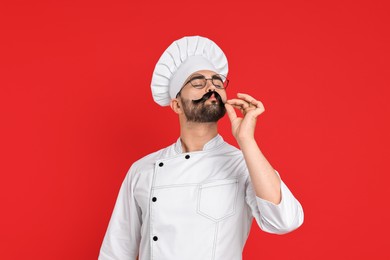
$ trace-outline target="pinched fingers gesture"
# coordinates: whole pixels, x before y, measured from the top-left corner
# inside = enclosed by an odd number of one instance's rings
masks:
[[[228,100],[225,104],[228,116],[231,122],[232,126],[232,131],[233,135],[238,141],[249,138],[254,138],[254,133],[258,116],[265,111],[263,104],[259,101],[247,94],[238,93],[236,98]],[[235,109],[241,110],[243,117],[237,116]]]

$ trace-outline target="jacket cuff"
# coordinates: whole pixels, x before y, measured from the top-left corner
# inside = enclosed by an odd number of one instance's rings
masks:
[[[257,205],[261,214],[261,228],[265,231],[272,233],[278,234],[282,234],[290,232],[298,228],[303,222],[304,216],[302,207],[300,203],[296,199],[286,185],[281,180],[281,200],[279,204],[275,204],[271,202],[256,196]]]

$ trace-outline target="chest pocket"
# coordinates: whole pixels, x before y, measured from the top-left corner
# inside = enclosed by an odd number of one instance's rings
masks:
[[[238,188],[238,179],[226,179],[224,180],[219,180],[203,184],[200,185],[199,190],[198,197],[197,210],[198,214],[202,215],[214,221],[219,221],[231,216],[235,214],[237,196]]]

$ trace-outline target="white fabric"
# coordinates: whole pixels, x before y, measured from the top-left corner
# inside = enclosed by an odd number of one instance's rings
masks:
[[[151,83],[151,88],[154,101],[160,105],[165,106],[169,105],[171,99],[176,97],[176,95],[180,90],[188,77],[193,73],[200,70],[210,70],[222,75],[227,76],[228,70],[228,64],[226,56],[220,48],[212,41],[206,38],[199,36],[190,36],[188,37],[184,37],[173,42],[164,52],[157,63],[154,70]]]
[[[250,230],[253,216],[263,231],[278,234],[287,233],[299,227],[302,223],[304,217],[302,207],[282,181],[281,187],[282,201],[277,205],[256,197],[241,151],[223,141],[222,137],[218,135],[204,146],[203,151],[182,153],[180,139],[173,145],[144,157],[132,165],[122,185],[99,255],[99,260],[135,260],[138,254],[140,260],[228,260],[242,260],[242,251]],[[151,198],[156,198],[155,203]],[[153,240],[156,235],[157,241]]]
[[[174,98],[180,90],[185,83],[185,80],[193,73],[197,71],[203,70],[207,70],[216,71],[215,67],[205,58],[202,56],[192,56],[190,57],[189,57],[181,64],[176,73],[172,76],[169,90],[170,98]]]

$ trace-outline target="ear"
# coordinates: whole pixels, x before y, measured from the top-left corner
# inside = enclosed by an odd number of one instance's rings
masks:
[[[171,108],[175,113],[180,114],[182,111],[181,107],[180,102],[177,98],[173,98],[172,100],[171,98],[170,105]]]

